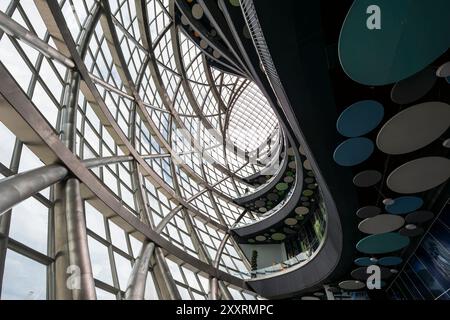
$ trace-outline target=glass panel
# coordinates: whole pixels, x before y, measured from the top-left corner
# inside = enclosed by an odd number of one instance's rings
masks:
[[[131,274],[132,269],[130,261],[122,256],[122,255],[115,253],[114,254],[114,258],[117,272],[119,281],[120,289],[123,291],[125,291],[127,287],[128,280]]]
[[[109,220],[109,224],[110,230],[112,243],[117,247],[128,253],[128,247],[127,245],[125,232],[119,227],[115,224],[110,221]]]
[[[104,221],[103,217],[104,216],[88,203],[86,201],[85,204],[85,210],[87,227],[92,231],[104,238],[106,238]]]
[[[88,237],[88,242],[91,259],[91,262],[93,270],[94,278],[102,281],[112,285],[112,276],[109,256],[107,247],[91,237]]]
[[[10,233],[10,237],[32,248],[45,254],[47,251],[48,218],[48,208],[34,198],[29,198],[14,207],[12,211]]]
[[[7,250],[1,298],[7,300],[46,300],[46,266],[39,263],[10,250]]]
[[[96,287],[96,290],[97,300],[116,300],[116,296],[114,294]]]

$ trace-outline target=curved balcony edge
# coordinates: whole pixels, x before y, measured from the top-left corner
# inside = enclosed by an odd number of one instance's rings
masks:
[[[340,260],[343,246],[343,237],[340,216],[330,194],[324,190],[324,197],[327,214],[326,231],[324,239],[321,245],[312,256],[307,261],[272,274],[248,280],[246,282],[249,287],[262,296],[273,299],[283,299],[299,293],[303,291],[321,284],[330,276],[338,265]]]
[[[285,219],[295,208],[298,204],[303,190],[303,171],[301,158],[296,148],[294,148],[295,152],[296,162],[296,179],[295,184],[293,187],[294,189],[290,197],[284,205],[274,213],[252,223],[237,227],[231,229],[234,233],[241,237],[246,237],[255,234],[259,233],[264,230],[269,228]],[[276,206],[274,209],[276,210]]]
[[[252,193],[233,199],[234,202],[239,205],[242,205],[257,199],[266,193],[270,190],[273,189],[283,176],[287,168],[287,151],[283,151],[283,154],[281,166],[277,170],[276,176],[271,179],[270,182],[264,185],[259,189]],[[264,169],[260,171],[261,173]]]

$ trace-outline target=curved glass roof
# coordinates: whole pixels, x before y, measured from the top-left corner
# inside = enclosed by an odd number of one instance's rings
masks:
[[[240,148],[249,151],[253,151],[262,145],[266,143],[268,139],[277,127],[278,122],[274,113],[267,100],[255,83],[249,83],[247,87],[242,91],[232,106],[228,130],[228,137]]]
[[[245,78],[231,74],[209,65],[205,55],[175,21],[173,1],[151,0],[143,2],[128,0],[97,1],[89,0],[42,2],[8,0],[1,1],[0,56],[2,74],[14,80],[9,89],[22,91],[30,111],[42,120],[39,128],[29,123],[23,127],[1,112],[0,179],[56,162],[68,164],[69,160],[61,156],[46,156],[53,151],[54,144],[38,139],[39,130],[47,129],[77,157],[69,161],[83,167],[83,160],[99,160],[103,165],[88,168],[101,184],[98,191],[84,179],[82,187],[87,229],[87,236],[97,298],[123,298],[134,261],[141,249],[144,235],[132,226],[141,225],[158,232],[157,240],[168,244],[163,249],[164,260],[157,260],[157,266],[148,270],[146,298],[167,298],[165,291],[160,289],[168,283],[160,271],[167,267],[181,299],[205,299],[209,291],[208,272],[200,263],[211,264],[219,256],[219,269],[235,276],[249,270],[249,263],[232,238],[225,238],[227,231],[245,211],[230,200],[253,188],[242,179],[261,170],[240,153],[223,147],[224,135],[238,149],[252,151],[261,146],[278,128],[277,119],[257,85]],[[53,267],[55,254],[54,239],[62,232],[53,222],[58,188],[54,184],[12,208],[10,231],[0,230],[1,234],[25,247],[10,246],[1,259],[6,259],[1,298],[56,298],[52,285],[57,281]],[[242,289],[234,283],[223,282],[226,293],[237,299],[254,299],[256,295]],[[98,196],[103,192],[113,195],[117,205],[114,209]],[[218,249],[224,239],[228,239],[221,254]],[[10,108],[18,108],[13,102],[9,101]],[[74,131],[70,132],[72,120]]]

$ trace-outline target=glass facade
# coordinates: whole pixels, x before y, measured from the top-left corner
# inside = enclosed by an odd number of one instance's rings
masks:
[[[405,300],[450,300],[450,254],[449,250],[450,232],[450,203],[447,203],[427,234],[423,239],[419,246],[404,267],[389,289],[389,293],[394,299]]]
[[[343,27],[345,10],[330,10],[336,17],[331,19],[320,2],[302,7],[297,1],[287,1],[284,8],[250,0],[199,1],[189,0],[1,0],[0,5],[0,300],[252,300],[273,299],[335,300],[391,298],[399,300],[449,300],[449,203],[434,222],[436,207],[447,194],[448,128],[444,120],[429,142],[409,152],[390,153],[383,149],[383,132],[392,125],[395,138],[409,143],[405,124],[396,125],[396,112],[407,112],[415,106],[395,101],[395,91],[410,90],[407,77],[398,79],[390,92],[385,85],[362,86],[343,69],[338,31]],[[448,52],[430,65],[430,88],[419,100],[447,100]],[[370,291],[368,267],[379,266],[382,291]],[[449,104],[432,101],[424,114],[437,107],[442,110],[428,121],[447,118]],[[359,134],[341,131],[342,120],[347,126],[365,126]],[[411,209],[394,209],[406,200],[421,204]],[[366,115],[365,107],[376,106],[378,114]],[[407,164],[428,164],[424,170]],[[423,140],[419,132],[410,140]],[[350,1],[339,5],[350,10]],[[393,102],[399,108],[388,108]]]
[[[174,1],[164,0],[135,1],[129,0],[97,1],[93,0],[29,1],[1,0],[0,60],[3,73],[14,80],[9,86],[22,94],[30,109],[51,137],[47,141],[35,131],[34,136],[25,134],[22,127],[5,113],[0,114],[0,179],[57,163],[68,163],[58,155],[44,156],[56,151],[50,140],[56,137],[74,157],[70,161],[79,168],[84,163],[101,187],[103,193],[113,197],[116,207],[112,208],[87,181],[72,171],[71,176],[81,179],[82,207],[88,253],[97,299],[123,299],[146,236],[141,230],[154,230],[158,233],[163,259],[151,258],[147,267],[144,299],[206,299],[210,293],[211,269],[214,260],[219,259],[219,269],[225,274],[239,275],[249,272],[249,263],[232,237],[219,249],[228,230],[238,219],[247,220],[244,209],[230,201],[250,188],[243,178],[261,170],[244,156],[245,152],[253,152],[279,131],[278,123],[266,99],[257,86],[249,80],[210,66],[204,54],[177,23]],[[0,217],[0,277],[1,299],[56,299],[66,297],[59,287],[71,274],[70,269],[61,269],[59,258],[64,250],[60,246],[61,237],[65,237],[61,223],[61,204],[70,203],[64,181],[59,181],[20,201]],[[235,299],[256,299],[257,295],[243,288],[237,277],[232,284],[220,279],[220,295]],[[13,109],[15,102],[7,101]],[[87,167],[95,159],[98,163]],[[37,127],[28,123],[33,131]]]

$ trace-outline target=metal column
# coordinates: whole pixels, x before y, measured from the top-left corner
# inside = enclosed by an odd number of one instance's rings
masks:
[[[2,291],[2,287],[4,271],[7,250],[8,244],[9,234],[11,219],[12,210],[8,210],[3,216],[0,216],[0,233],[4,237],[0,237],[0,294]],[[10,166],[12,172],[17,173],[18,171],[20,159],[22,153],[23,143],[17,139],[16,139],[13,153],[11,161]]]
[[[65,191],[66,212],[69,256],[70,265],[69,270],[73,274],[68,278],[67,283],[72,292],[73,300],[95,300],[96,296],[95,287],[87,240],[87,234],[83,203],[80,192],[80,181],[74,178],[71,178],[66,182]],[[74,282],[70,283],[71,278]]]
[[[165,260],[164,254],[161,248],[157,247],[155,251],[155,258],[160,269],[162,278],[166,286],[167,291],[168,295],[168,298],[172,300],[181,300],[181,297],[179,293],[175,283],[172,277]]]
[[[125,300],[143,300],[145,294],[146,280],[148,273],[151,258],[154,252],[155,248],[155,244],[153,242],[146,241],[143,245],[139,254],[133,266],[132,272],[129,280],[125,294]]]

